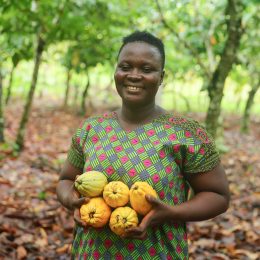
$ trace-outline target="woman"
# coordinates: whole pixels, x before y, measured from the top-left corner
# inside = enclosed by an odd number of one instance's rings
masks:
[[[119,51],[116,70],[114,76],[117,91],[122,100],[122,107],[116,111],[100,116],[94,116],[87,119],[77,130],[73,137],[67,160],[61,174],[57,189],[57,195],[63,206],[74,211],[74,218],[77,223],[72,250],[73,259],[175,259],[188,259],[188,252],[186,228],[185,223],[189,221],[199,221],[212,218],[226,211],[229,203],[229,192],[226,177],[213,141],[199,124],[193,120],[171,114],[155,104],[155,97],[159,87],[163,81],[165,57],[163,43],[157,38],[146,32],[135,32],[124,39],[122,46]],[[109,181],[120,180],[130,186],[137,181],[145,181],[152,185],[159,195],[159,199],[149,196],[145,197],[153,206],[152,210],[142,219],[138,227],[129,229],[125,238],[120,238],[107,227],[98,230],[85,225],[80,219],[78,208],[84,203],[88,203],[89,198],[80,198],[72,186],[76,176],[88,170],[95,170],[103,172],[107,177]],[[195,194],[191,200],[187,201],[188,186],[188,182]]]

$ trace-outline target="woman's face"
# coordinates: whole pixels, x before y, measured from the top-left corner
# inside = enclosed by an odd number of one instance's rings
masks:
[[[117,90],[122,99],[124,104],[135,105],[147,105],[155,103],[155,96],[161,83],[162,83],[164,72],[162,66],[161,54],[157,48],[147,43],[143,42],[133,42],[125,45],[121,51],[118,58],[118,62],[114,76],[116,87]]]

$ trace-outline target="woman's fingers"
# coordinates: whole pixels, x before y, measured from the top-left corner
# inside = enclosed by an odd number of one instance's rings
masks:
[[[141,239],[142,240],[146,238],[146,230],[143,230],[142,228],[136,227],[138,228],[133,228],[126,230],[126,233],[124,237],[127,238]]]
[[[89,202],[89,198],[83,197],[78,199],[77,199],[72,202],[72,206],[75,208],[80,208],[81,206],[82,205]]]
[[[148,202],[154,206],[157,206],[161,204],[161,200],[160,199],[148,194],[146,194],[145,197]]]
[[[85,197],[83,197],[73,201],[73,207],[75,208],[74,213],[74,218],[75,222],[81,226],[85,227],[88,225],[81,219],[80,214],[80,209],[79,209],[81,206],[82,205],[89,202],[90,199]]]
[[[79,209],[75,209],[77,210],[74,210],[74,221],[79,225],[83,227],[86,227],[87,225],[83,220],[82,221],[80,217],[80,213]]]

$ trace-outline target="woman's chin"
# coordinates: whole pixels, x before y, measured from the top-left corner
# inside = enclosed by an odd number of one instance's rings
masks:
[[[134,95],[128,95],[123,98],[123,103],[128,104],[138,105],[139,104],[144,104],[145,102],[145,101],[142,97]]]

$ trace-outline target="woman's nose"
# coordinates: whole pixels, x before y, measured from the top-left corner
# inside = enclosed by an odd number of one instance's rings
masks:
[[[132,70],[128,73],[127,78],[131,80],[137,80],[141,79],[141,75],[138,69],[134,69]]]

